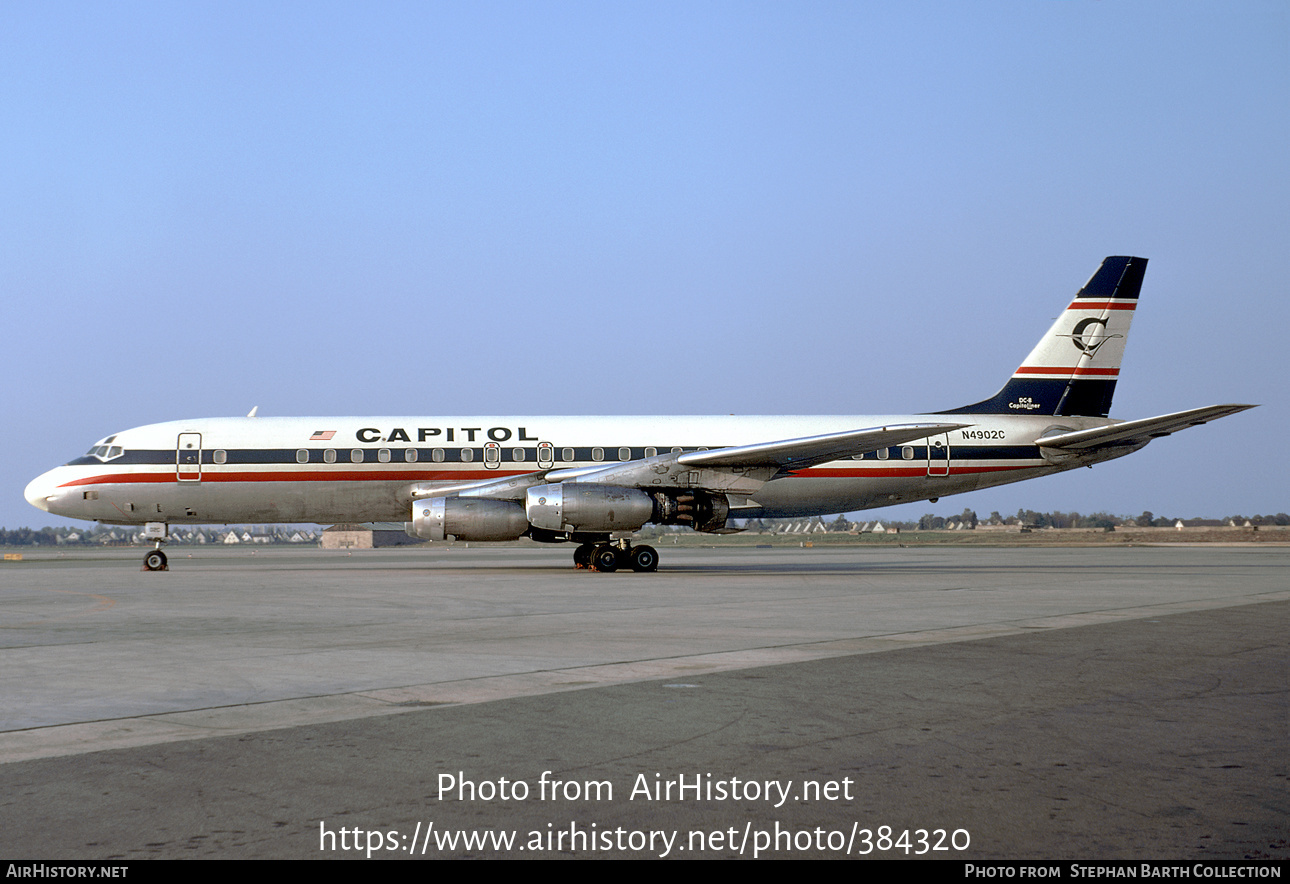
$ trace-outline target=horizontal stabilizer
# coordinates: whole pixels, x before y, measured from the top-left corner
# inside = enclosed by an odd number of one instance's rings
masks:
[[[1161,416],[1128,421],[1090,429],[1064,433],[1036,440],[1040,446],[1065,450],[1087,450],[1110,445],[1130,445],[1148,442],[1153,438],[1166,436],[1176,431],[1240,412],[1258,406],[1246,404],[1225,404],[1205,407]]]

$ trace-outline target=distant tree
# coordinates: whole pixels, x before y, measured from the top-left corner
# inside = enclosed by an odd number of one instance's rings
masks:
[[[1042,528],[1051,526],[1051,521],[1047,514],[1039,513],[1035,511],[1026,509],[1020,509],[1017,514],[1017,518],[1022,526],[1038,527]]]

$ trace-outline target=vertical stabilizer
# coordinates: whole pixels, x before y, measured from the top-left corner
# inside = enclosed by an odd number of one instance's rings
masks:
[[[1127,337],[1144,276],[1147,258],[1116,256],[1107,258],[1018,368],[1005,386],[988,400],[940,413],[971,414],[1029,414],[1108,417]]]

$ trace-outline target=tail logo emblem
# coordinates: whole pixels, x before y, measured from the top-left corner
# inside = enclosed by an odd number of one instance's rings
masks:
[[[1110,340],[1123,337],[1122,335],[1105,335],[1106,320],[1096,317],[1088,317],[1079,321],[1072,330],[1070,337],[1074,346],[1082,352],[1090,357],[1096,356],[1098,350]]]

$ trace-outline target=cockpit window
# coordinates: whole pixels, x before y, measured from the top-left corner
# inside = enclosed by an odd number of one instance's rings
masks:
[[[103,462],[106,462],[120,457],[124,452],[123,446],[106,444],[111,442],[115,437],[110,437],[102,443],[93,447],[87,452],[87,456],[92,456]]]

